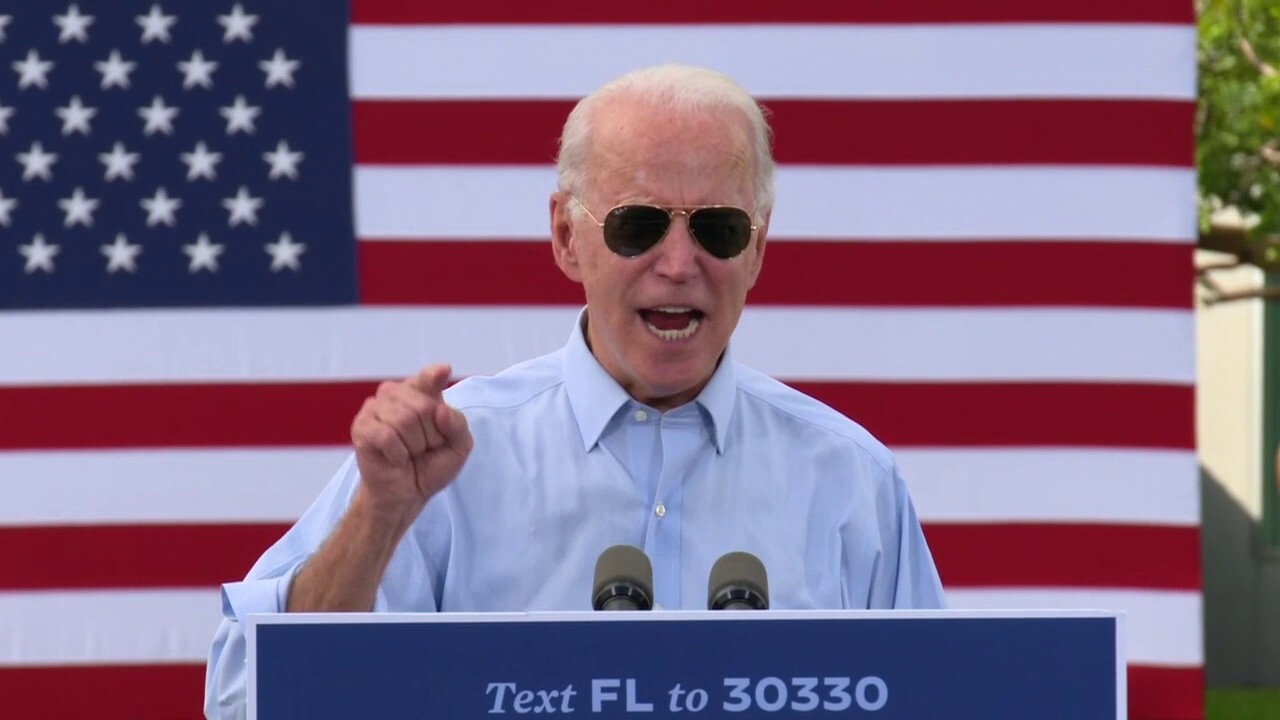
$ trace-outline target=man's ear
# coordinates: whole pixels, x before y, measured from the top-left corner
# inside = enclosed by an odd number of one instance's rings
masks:
[[[771,211],[765,215],[758,227],[754,244],[746,252],[750,254],[747,259],[749,264],[749,283],[748,288],[752,288],[756,283],[763,266],[766,244],[766,238],[771,217]]]
[[[577,251],[575,229],[572,212],[573,202],[567,194],[562,192],[554,192],[549,199],[552,247],[556,263],[566,277],[575,282],[582,282],[582,273]]]

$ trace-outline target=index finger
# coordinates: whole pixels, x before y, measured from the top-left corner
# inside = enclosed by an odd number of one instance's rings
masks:
[[[451,373],[451,366],[447,364],[437,364],[425,367],[413,378],[408,381],[410,385],[423,392],[433,396],[439,396],[448,383]]]

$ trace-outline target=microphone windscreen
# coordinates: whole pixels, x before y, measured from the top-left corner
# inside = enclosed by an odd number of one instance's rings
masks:
[[[633,545],[615,545],[602,552],[596,563],[592,595],[595,610],[608,609],[636,609],[647,610],[652,607],[653,587],[653,575],[651,562],[643,551]]]
[[[740,595],[755,593],[763,603],[763,607],[767,608],[769,599],[767,575],[764,565],[760,559],[751,553],[736,551],[721,556],[711,568],[708,585],[708,607],[714,609],[722,608],[727,596],[735,600]]]

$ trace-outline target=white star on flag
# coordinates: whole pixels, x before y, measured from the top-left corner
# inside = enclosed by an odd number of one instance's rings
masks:
[[[13,106],[5,106],[0,103],[0,135],[8,135],[8,120],[17,112]]]
[[[206,60],[200,50],[194,50],[189,61],[178,61],[177,66],[184,75],[183,87],[188,90],[198,85],[207,89],[212,87],[212,73],[220,65],[216,62]]]
[[[113,244],[100,246],[101,252],[108,258],[107,273],[114,273],[122,269],[130,273],[136,272],[136,260],[142,249],[141,244],[130,244],[124,233],[118,233]]]
[[[180,153],[180,160],[188,166],[187,181],[193,181],[202,177],[211,180],[216,180],[216,172],[215,167],[222,157],[221,153],[209,152],[204,142],[200,141],[191,153]]]
[[[58,200],[58,205],[66,214],[64,226],[69,228],[81,223],[87,227],[91,227],[93,223],[92,213],[100,204],[99,200],[86,197],[82,189],[77,186],[71,197]]]
[[[94,108],[84,106],[78,95],[72,97],[68,105],[56,109],[55,114],[63,120],[62,135],[66,136],[78,131],[87,136],[91,133],[90,120],[99,112]]]
[[[247,188],[241,185],[235,197],[224,199],[222,204],[229,212],[229,226],[234,227],[242,223],[257,225],[257,212],[265,202],[261,199],[249,196]]]
[[[111,152],[99,154],[98,159],[106,165],[104,180],[110,182],[117,178],[122,178],[128,181],[133,181],[133,167],[140,159],[139,153],[128,153],[121,142],[116,142]]]
[[[11,224],[11,212],[18,204],[18,200],[13,198],[5,198],[3,191],[0,191],[0,225],[7,227]]]
[[[203,269],[213,272],[218,272],[218,258],[224,251],[224,246],[220,244],[213,244],[206,233],[200,233],[195,244],[187,244],[183,246],[183,252],[189,256],[189,273],[195,273]]]
[[[43,150],[41,142],[35,141],[28,152],[16,154],[17,161],[24,166],[23,178],[24,182],[29,181],[34,177],[38,177],[43,180],[48,181],[52,179],[51,167],[57,161],[58,155],[53,153],[47,153]]]
[[[164,43],[170,42],[169,30],[177,20],[176,16],[166,16],[158,4],[154,4],[151,8],[148,15],[141,15],[136,17],[136,23],[143,28],[141,43],[146,44],[153,40],[159,40]]]
[[[252,41],[252,28],[258,21],[258,16],[245,14],[242,5],[238,3],[233,8],[231,14],[218,16],[217,22],[224,27],[224,43],[230,43],[237,39],[246,42]]]
[[[51,61],[42,61],[36,51],[32,49],[28,53],[25,60],[12,62],[12,67],[20,75],[18,87],[24,89],[33,85],[42,89],[47,88],[48,83],[47,78],[48,73],[52,70],[55,64]]]
[[[65,15],[55,15],[52,22],[60,28],[59,43],[63,44],[73,39],[79,42],[83,43],[88,41],[87,29],[94,21],[94,16],[81,15],[76,4],[71,4]]]
[[[5,30],[12,20],[12,16],[8,15],[0,15],[0,42],[2,42],[6,39]]]
[[[48,273],[52,273],[54,269],[53,259],[60,251],[60,246],[55,244],[47,244],[42,234],[36,233],[31,244],[18,245],[18,252],[26,258],[24,273],[31,274],[38,270]]]
[[[238,131],[242,131],[248,134],[253,134],[255,130],[254,120],[261,114],[261,108],[248,105],[243,95],[238,95],[232,106],[225,106],[220,109],[220,114],[227,119],[227,134],[231,135]]]
[[[268,179],[275,180],[282,176],[292,179],[296,179],[298,175],[297,167],[305,155],[300,151],[291,151],[286,141],[281,140],[276,149],[263,155],[264,159],[271,167]]]
[[[176,210],[183,204],[179,198],[170,198],[163,187],[159,187],[152,198],[143,198],[140,203],[147,212],[147,226],[152,227],[161,223],[171,227],[176,225]]]
[[[115,86],[125,89],[130,87],[129,74],[136,68],[136,63],[131,61],[124,61],[118,50],[113,50],[106,61],[95,62],[94,67],[103,77],[100,88],[105,90]]]
[[[294,80],[293,75],[300,66],[301,62],[297,60],[289,60],[285,55],[283,49],[277,49],[272,59],[259,62],[259,67],[267,74],[265,84],[268,89],[280,84],[290,88],[294,87]]]
[[[289,232],[283,232],[277,242],[265,244],[264,248],[266,252],[272,256],[271,271],[277,272],[285,268],[295,271],[300,271],[300,256],[306,251],[306,244],[294,243]]]
[[[174,106],[166,106],[161,96],[154,96],[151,106],[138,109],[138,114],[145,119],[144,135],[151,136],[156,132],[161,132],[167,135],[171,135],[173,131],[172,120],[179,112],[179,108]]]

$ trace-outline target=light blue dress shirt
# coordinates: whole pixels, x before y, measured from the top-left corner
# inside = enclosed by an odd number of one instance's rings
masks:
[[[633,401],[591,355],[578,323],[565,348],[489,377],[470,377],[445,392],[446,401],[467,415],[475,447],[455,482],[428,503],[395,552],[377,593],[374,611],[502,611],[589,610],[595,561],[605,547],[625,543],[641,547],[653,562],[655,603],[667,609],[705,609],[709,569],[723,553],[739,550],[756,554],[767,567],[771,607],[776,609],[853,608],[940,608],[944,603],[941,584],[902,477],[889,451],[863,428],[828,407],[726,357],[696,401],[664,413]],[[206,714],[217,718],[243,716],[246,675],[242,619],[249,613],[282,612],[293,575],[334,529],[360,480],[351,457],[297,524],[261,557],[244,581],[223,585],[224,618],[212,645],[206,680]]]

